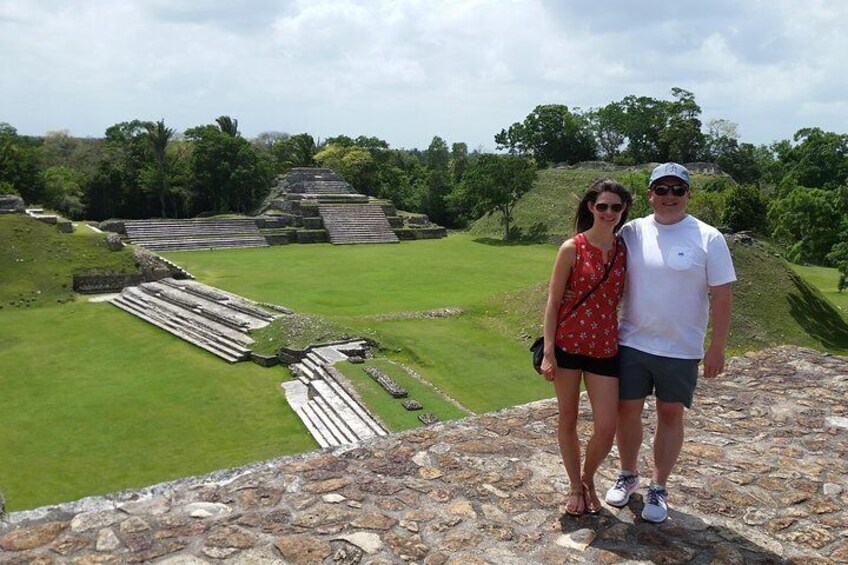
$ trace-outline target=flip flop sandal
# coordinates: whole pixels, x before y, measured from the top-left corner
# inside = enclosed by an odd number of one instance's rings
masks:
[[[566,514],[573,516],[580,516],[584,514],[585,510],[585,501],[584,496],[582,491],[570,491],[568,495],[568,501],[566,505],[565,510]],[[583,508],[579,510],[575,509],[579,507],[579,502],[583,502]],[[574,500],[578,501],[578,505],[572,506],[571,504]]]
[[[595,487],[589,487],[584,482],[583,487],[584,501],[585,511],[590,514],[595,515],[601,511],[602,507],[600,502],[595,491]],[[596,504],[591,501],[589,497],[590,492],[598,502]]]

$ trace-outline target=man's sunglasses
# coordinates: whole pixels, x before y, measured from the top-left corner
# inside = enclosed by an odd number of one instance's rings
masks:
[[[595,203],[595,209],[600,212],[605,212],[609,209],[616,213],[623,211],[623,204],[619,204]]]
[[[665,196],[671,190],[672,195],[676,197],[682,197],[689,191],[689,187],[684,185],[667,186],[665,185],[659,184],[650,188],[657,196]]]

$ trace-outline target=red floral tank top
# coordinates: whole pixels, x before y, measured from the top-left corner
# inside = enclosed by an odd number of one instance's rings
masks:
[[[574,297],[568,301],[564,300],[560,307],[555,341],[557,346],[569,353],[589,356],[597,358],[606,358],[614,356],[617,352],[618,329],[617,308],[624,289],[626,266],[626,248],[620,237],[616,237],[611,259],[612,263],[608,277],[577,309],[573,311],[573,305],[581,300],[603,277],[607,265],[604,258],[604,252],[590,244],[583,233],[575,235],[576,257],[566,287],[574,293]]]

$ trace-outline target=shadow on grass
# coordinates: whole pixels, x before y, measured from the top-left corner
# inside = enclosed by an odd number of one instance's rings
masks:
[[[840,313],[812,287],[794,272],[790,274],[798,293],[790,293],[787,298],[790,308],[790,313],[793,317],[810,336],[818,340],[828,349],[848,350],[848,325]]]
[[[522,246],[547,243],[561,243],[562,239],[548,233],[548,228],[543,222],[539,222],[526,229],[516,226],[512,227],[509,240],[484,237],[475,239],[474,242],[494,246]]]

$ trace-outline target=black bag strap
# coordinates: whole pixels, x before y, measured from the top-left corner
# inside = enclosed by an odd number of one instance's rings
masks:
[[[613,256],[610,262],[606,267],[603,276],[600,281],[593,286],[581,299],[572,306],[567,315],[569,315],[578,309],[607,279],[613,266],[617,260],[619,248],[618,237],[614,238],[614,247]]]

